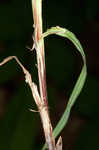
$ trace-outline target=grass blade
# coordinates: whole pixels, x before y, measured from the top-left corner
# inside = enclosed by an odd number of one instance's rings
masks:
[[[47,30],[47,32],[46,32],[42,35],[42,39],[43,38],[51,34],[55,34],[66,38],[70,40],[75,46],[80,53],[82,57],[83,61],[83,66],[80,74],[74,87],[69,99],[68,103],[64,112],[61,118],[55,128],[53,132],[54,137],[56,138],[62,130],[67,123],[70,113],[72,107],[80,93],[84,85],[87,74],[87,70],[86,63],[85,55],[82,47],[79,41],[73,33],[66,29],[62,28],[61,28],[57,26],[58,27],[52,27],[52,28]],[[45,144],[43,148],[42,150],[46,149],[45,148]]]

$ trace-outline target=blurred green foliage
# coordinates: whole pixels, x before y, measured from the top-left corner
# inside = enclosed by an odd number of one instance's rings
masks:
[[[32,149],[33,144],[35,141],[36,135],[39,130],[38,131],[38,127],[36,124],[38,121],[38,116],[35,112],[33,115],[33,113],[29,111],[29,107],[30,108],[34,107],[30,105],[32,105],[31,99],[32,101],[32,96],[30,90],[26,85],[27,84],[22,83],[22,86],[20,87],[19,88],[15,94],[12,98],[8,106],[7,112],[6,113],[0,125],[0,148],[3,149],[13,150],[20,149],[26,149],[24,150]]]
[[[99,114],[99,108],[98,110],[99,103],[98,98],[99,100],[99,92],[98,94],[99,90],[99,79],[98,81],[97,77],[92,76],[88,76],[88,77],[84,86],[84,88],[78,99],[76,103],[76,106],[78,110],[79,111],[84,114],[84,115],[89,117],[92,118],[97,118]]]
[[[23,150],[31,150],[36,148],[40,149],[36,141],[37,137],[39,134],[39,117],[38,113],[33,113],[29,111],[29,108],[33,107],[33,109],[36,109],[31,94],[29,87],[22,81],[18,81],[17,90],[12,95],[8,105],[7,110],[3,118],[0,122],[0,149],[5,150]],[[3,45],[5,47],[0,47],[0,62],[4,58],[10,55],[16,55],[33,75],[33,80],[37,83],[37,70],[35,66],[36,61],[35,54],[31,54],[26,48],[26,46],[29,46],[29,40],[32,39],[33,28],[32,27],[33,21],[32,16],[31,1],[23,0],[9,0],[4,2],[0,3],[0,45]],[[57,97],[55,93],[57,88],[59,90],[70,89],[74,83],[75,78],[73,78],[77,69],[76,53],[72,52],[73,46],[69,42],[59,38],[55,36],[51,36],[45,40],[46,54],[46,64],[47,80],[51,81],[51,83],[54,83],[55,89],[52,84],[48,87],[48,91],[49,103],[52,108],[53,109],[57,100]],[[99,0],[88,0],[84,1],[80,0],[75,1],[71,0],[56,1],[45,0],[43,3],[44,28],[44,32],[48,27],[59,25],[59,26],[67,28],[73,32],[80,37],[80,33],[83,32],[86,22],[99,18],[99,13],[97,13],[99,9]],[[84,88],[75,105],[75,110],[87,116],[91,119],[81,133],[75,149],[79,150],[94,149],[98,149],[98,145],[99,131],[98,127],[99,123],[98,116],[99,112],[98,108],[99,104],[98,100],[99,98],[98,89],[99,83],[99,79],[93,75],[89,75]],[[14,60],[5,65],[0,68],[0,85],[7,83],[15,78],[21,74],[21,70]],[[99,21],[97,27],[99,32]],[[64,44],[67,42],[67,45]],[[44,138],[41,138],[42,141]]]
[[[87,125],[83,128],[80,134],[80,136],[79,136],[74,148],[74,150],[90,150],[88,149],[92,150],[95,149],[93,150],[97,150],[99,146],[99,120],[97,119],[93,119],[89,121],[88,121]]]

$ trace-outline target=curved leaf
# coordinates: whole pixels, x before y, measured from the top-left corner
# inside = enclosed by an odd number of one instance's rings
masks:
[[[51,34],[55,34],[66,38],[70,40],[75,46],[80,53],[82,57],[83,61],[83,66],[80,74],[74,87],[69,99],[68,103],[64,112],[61,118],[55,128],[53,132],[54,137],[56,138],[62,130],[66,124],[68,120],[70,113],[72,107],[80,93],[82,89],[83,88],[87,73],[86,60],[84,52],[82,47],[79,41],[73,33],[68,30],[57,26],[58,27],[52,27],[52,28],[47,30],[47,32],[43,33],[42,38],[43,38]],[[42,148],[45,149],[45,146]]]

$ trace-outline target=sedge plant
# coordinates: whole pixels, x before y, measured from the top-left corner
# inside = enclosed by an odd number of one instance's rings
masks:
[[[49,29],[44,33],[43,34],[42,9],[42,0],[32,0],[33,20],[34,20],[33,29],[34,27],[33,39],[34,43],[32,49],[29,50],[33,51],[36,50],[37,62],[38,76],[39,84],[39,88],[32,80],[32,77],[28,70],[25,68],[16,56],[10,56],[4,59],[0,64],[0,66],[4,65],[4,64],[13,59],[17,60],[16,61],[23,71],[25,75],[25,81],[29,86],[31,90],[33,98],[34,99],[38,109],[40,116],[43,128],[45,137],[45,144],[42,149],[43,150],[47,148],[49,150],[62,150],[62,140],[61,135],[59,138],[56,144],[55,139],[60,133],[66,124],[68,120],[70,113],[72,107],[80,93],[82,89],[86,78],[87,72],[85,55],[82,47],[79,41],[73,33],[68,30],[64,28],[58,27],[60,26],[53,27]],[[69,99],[65,110],[61,118],[56,126],[54,130],[52,126],[48,108],[47,90],[46,87],[46,78],[45,59],[44,40],[44,38],[51,34],[55,34],[62,37],[69,39],[74,45],[81,55],[83,60],[83,66],[80,74],[74,87]],[[39,91],[38,92],[38,87],[39,89]]]

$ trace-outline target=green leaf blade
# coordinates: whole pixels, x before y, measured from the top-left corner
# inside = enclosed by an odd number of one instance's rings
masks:
[[[82,57],[83,61],[83,66],[80,74],[74,87],[69,99],[65,110],[61,118],[55,128],[53,132],[53,136],[56,138],[60,133],[64,127],[67,123],[68,119],[69,118],[71,109],[80,93],[84,85],[87,74],[86,60],[84,52],[82,47],[79,41],[73,33],[68,30],[57,26],[58,27],[52,27],[52,28],[47,30],[47,32],[43,33],[42,38],[43,38],[49,35],[54,34],[64,37],[68,39],[74,44],[76,48],[80,53]],[[44,150],[46,148],[45,144],[42,150]]]

